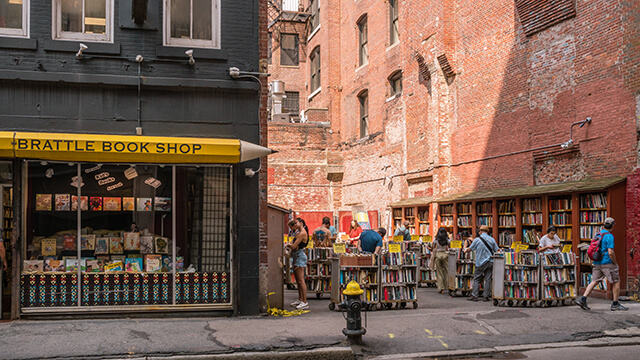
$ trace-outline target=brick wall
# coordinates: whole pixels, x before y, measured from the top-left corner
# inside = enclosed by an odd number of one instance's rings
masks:
[[[409,197],[431,195],[436,197],[466,191],[543,184],[633,174],[638,165],[638,142],[636,100],[640,84],[637,71],[639,19],[638,3],[619,0],[579,0],[575,2],[576,15],[530,35],[526,35],[513,2],[495,0],[483,2],[481,7],[473,0],[443,1],[400,1],[400,42],[390,46],[388,31],[388,2],[363,0],[347,1],[323,1],[321,28],[309,42],[309,46],[321,46],[323,63],[322,91],[305,105],[309,108],[326,108],[331,125],[326,131],[325,150],[343,159],[344,177],[330,187],[306,188],[307,199],[332,198],[334,212],[360,205],[381,211],[382,225],[388,224],[386,209],[388,203]],[[283,146],[276,159],[292,158],[308,167],[320,161],[321,152],[296,146]],[[365,13],[368,20],[368,65],[358,66],[358,33],[356,23]],[[368,90],[370,137],[360,140],[358,93]],[[592,117],[592,123],[572,130],[575,149],[547,157],[534,156],[550,149],[560,149],[560,144],[568,140],[570,124]],[[400,96],[389,98],[387,77],[397,69],[403,70],[403,90]],[[309,184],[322,180],[319,173],[304,169],[302,181]],[[304,128],[289,128],[288,133],[294,144],[309,131]],[[432,181],[407,184],[407,178],[432,176]],[[301,205],[294,198],[281,205],[295,209]],[[447,76],[442,68],[442,55],[446,56],[450,70]],[[270,186],[270,200],[275,190],[279,197],[282,191]],[[320,200],[317,206],[324,210],[327,203]],[[308,72],[299,75],[308,80]],[[306,201],[303,208],[313,206]]]

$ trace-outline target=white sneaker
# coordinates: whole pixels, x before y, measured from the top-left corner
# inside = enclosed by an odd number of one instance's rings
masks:
[[[308,302],[300,302],[300,304],[295,307],[300,310],[305,310],[309,309],[309,305]]]
[[[299,299],[295,301],[290,304],[292,307],[296,307],[302,302]]]

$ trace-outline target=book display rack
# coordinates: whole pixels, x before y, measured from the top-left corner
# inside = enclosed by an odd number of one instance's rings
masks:
[[[579,215],[579,238],[580,270],[580,287],[585,288],[591,282],[591,277],[592,263],[586,253],[591,240],[602,228],[604,224],[604,219],[608,216],[607,208],[608,204],[607,199],[607,193],[602,193],[582,194],[579,198],[579,204],[580,208]],[[610,289],[606,280],[599,283],[594,290],[604,291]]]
[[[522,200],[522,241],[521,239],[522,244],[527,244],[531,246],[537,246],[542,232],[543,219],[542,208],[542,198],[526,198]]]
[[[417,297],[417,254],[414,252],[394,253],[388,252],[381,255],[380,300],[381,308],[391,309],[395,303],[396,308],[405,308],[408,302],[413,303],[413,309],[418,308]]]
[[[440,227],[443,227],[447,229],[447,231],[451,233],[453,231],[454,221],[454,204],[441,204],[439,209]]]
[[[473,251],[466,253],[460,249],[450,249],[448,255],[448,287],[450,296],[456,296],[458,291],[460,292],[462,296],[468,296],[471,294],[473,283],[473,276],[475,269],[475,252]]]
[[[308,293],[315,293],[317,299],[322,299],[323,294],[331,294],[331,271],[332,265],[333,249],[329,247],[319,247],[317,248],[311,248],[307,249],[307,256],[308,256],[306,281]]]
[[[572,243],[572,229],[573,225],[572,214],[572,199],[570,195],[563,196],[551,197],[548,199],[549,215],[549,225],[555,226],[557,230],[557,236],[561,239],[562,243]]]
[[[517,306],[538,305],[540,289],[540,264],[538,251],[528,250],[517,252],[507,252],[494,256],[493,277],[493,304],[496,306]]]
[[[472,232],[473,223],[472,212],[472,202],[467,202],[463,203],[457,203],[457,226],[459,230],[458,232],[465,230]]]
[[[497,202],[498,210],[498,236],[497,240],[499,247],[510,247],[516,238],[516,201],[513,199],[509,200],[501,200]]]
[[[422,243],[419,254],[419,282],[418,284],[420,288],[423,284],[429,287],[436,287],[436,271],[430,268],[430,264],[431,258],[433,254],[428,248],[427,243]]]
[[[429,206],[418,206],[418,235],[423,237],[431,234],[430,230],[430,215]],[[425,239],[422,240],[425,241]]]
[[[547,254],[540,254],[541,262],[541,306],[545,307],[553,305],[574,305],[577,293],[576,278],[577,271],[575,258],[575,254],[571,253],[549,253]]]
[[[493,201],[480,201],[476,203],[477,213],[477,227],[484,225],[488,226],[490,229],[489,233],[492,233],[491,229],[494,227],[493,220]]]
[[[413,205],[394,207],[392,209],[392,222],[393,226],[390,233],[394,234],[397,229],[402,226],[403,221],[409,221],[409,231],[412,236],[419,236],[416,238],[412,238],[412,241],[416,241],[425,240],[426,242],[425,236],[430,236],[431,232],[430,209],[430,204],[424,204],[420,205]]]
[[[332,269],[340,269],[331,273],[331,283],[340,285],[331,287],[331,302],[329,305],[329,310],[334,310],[337,304],[345,300],[342,293],[348,283],[352,280],[356,281],[364,291],[362,298],[368,302],[368,309],[375,309],[380,302],[380,269],[379,256],[372,254],[342,254],[338,257],[331,258],[331,263]]]
[[[403,220],[403,209],[401,208],[394,208],[392,212],[393,214],[393,223],[394,225],[393,230],[394,232],[397,228],[401,227]]]

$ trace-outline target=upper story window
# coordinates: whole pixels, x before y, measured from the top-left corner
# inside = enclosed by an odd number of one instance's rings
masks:
[[[29,37],[29,28],[28,24],[29,20],[29,0],[0,0],[0,36],[23,37]]]
[[[273,41],[272,39],[273,35],[270,31],[268,34],[267,40],[268,38],[267,49],[268,63],[269,65],[272,64],[272,53]]]
[[[367,16],[365,15],[358,21],[359,45],[359,65],[361,66],[368,63],[368,39],[367,20]]]
[[[390,32],[389,45],[393,45],[397,42],[399,38],[398,19],[398,0],[389,0],[390,20],[389,27],[390,25]]]
[[[311,32],[313,32],[320,24],[320,0],[310,0],[310,22]]]
[[[358,99],[360,107],[360,112],[359,116],[360,120],[360,138],[363,138],[369,135],[368,122],[368,90],[364,90],[358,95]]]
[[[320,88],[321,82],[321,69],[320,48],[318,45],[312,52],[310,56],[310,91],[313,92]]]
[[[299,40],[297,34],[281,34],[281,52],[280,63],[281,65],[298,66],[299,64]]]
[[[399,70],[389,76],[388,80],[389,84],[389,97],[392,97],[398,95],[402,93],[402,72],[403,71]]]
[[[208,48],[220,48],[220,11],[219,0],[167,0],[165,4],[165,35],[164,44],[170,46],[182,46]]]
[[[113,20],[114,4],[113,0],[53,0],[53,38],[61,40],[75,40],[98,41],[111,42],[113,37]]]
[[[281,0],[281,9],[284,11],[298,11],[299,5],[299,0]]]

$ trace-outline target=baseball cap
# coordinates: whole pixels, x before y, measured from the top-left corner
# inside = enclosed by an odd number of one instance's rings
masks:
[[[611,225],[615,225],[615,220],[613,218],[609,217],[608,217],[604,220],[604,224]]]

